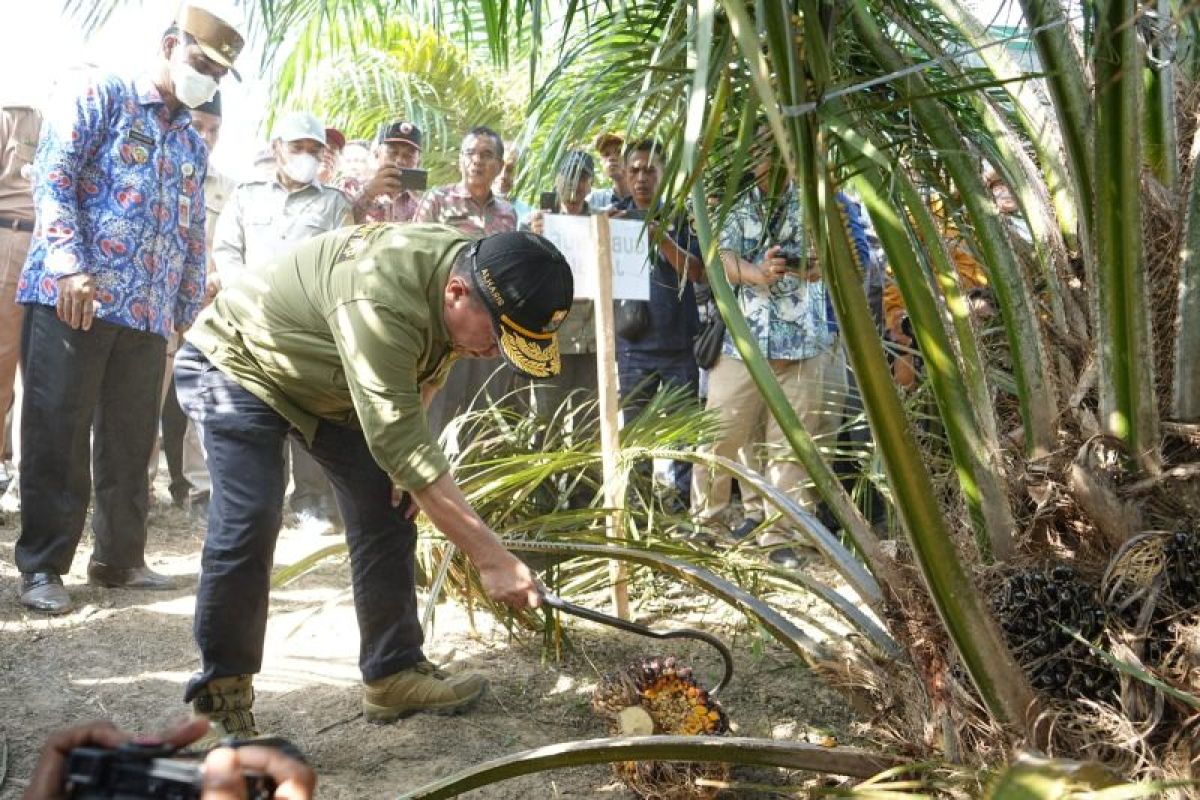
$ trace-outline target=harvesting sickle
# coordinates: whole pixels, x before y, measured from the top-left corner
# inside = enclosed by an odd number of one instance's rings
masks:
[[[693,639],[707,643],[719,652],[723,661],[724,669],[722,678],[707,694],[715,696],[731,682],[734,673],[733,656],[727,645],[714,635],[694,629],[682,628],[660,631],[653,630],[647,626],[615,617],[565,601],[543,586],[540,590],[543,605],[577,617],[639,635],[659,639],[671,639],[682,638]]]

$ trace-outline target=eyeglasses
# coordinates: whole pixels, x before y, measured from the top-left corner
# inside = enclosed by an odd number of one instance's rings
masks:
[[[489,161],[497,159],[496,153],[492,151],[479,151],[463,150],[460,155],[465,159],[470,160]]]

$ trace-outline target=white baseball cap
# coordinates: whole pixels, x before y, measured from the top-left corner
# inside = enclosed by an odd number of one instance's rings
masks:
[[[327,144],[324,124],[313,115],[306,112],[291,112],[280,119],[275,126],[273,138],[288,142],[309,139],[317,141],[323,146]]]

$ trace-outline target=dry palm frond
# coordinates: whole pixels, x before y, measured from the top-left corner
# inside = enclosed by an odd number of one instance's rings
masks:
[[[1040,740],[1047,742],[1047,754],[1057,757],[1098,761],[1123,774],[1131,774],[1142,769],[1153,760],[1147,737],[1147,731],[1139,728],[1117,709],[1110,705],[1088,701],[1054,702],[1046,705],[1036,722]]]

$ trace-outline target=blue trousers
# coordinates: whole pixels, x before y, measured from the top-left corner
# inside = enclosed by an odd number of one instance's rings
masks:
[[[679,351],[642,351],[632,350],[618,351],[618,370],[620,394],[624,418],[627,422],[637,417],[657,392],[662,388],[677,386],[687,387],[689,395],[697,399],[697,410],[699,410],[699,372],[692,350]],[[689,505],[691,484],[692,466],[691,462],[673,461],[669,469],[672,481],[685,510]]]
[[[372,458],[361,430],[321,421],[313,444],[308,445],[287,420],[208,361],[194,346],[184,345],[175,359],[175,380],[181,407],[201,426],[212,483],[207,534],[204,543],[193,630],[201,655],[201,671],[191,679],[184,698],[190,700],[213,678],[257,673],[261,668],[273,554],[281,523],[286,480],[285,446],[289,438],[302,444],[328,476],[345,523],[360,641],[359,665],[365,680],[377,680],[424,659],[415,588],[415,525],[404,517],[405,506],[391,507],[392,482]]]

